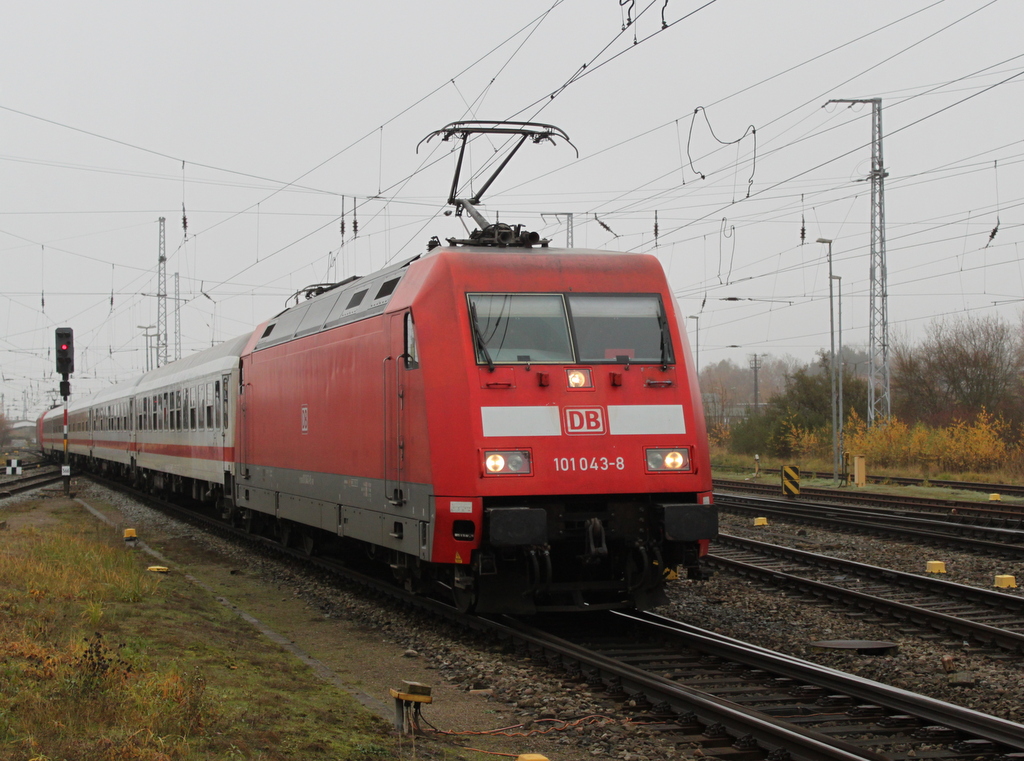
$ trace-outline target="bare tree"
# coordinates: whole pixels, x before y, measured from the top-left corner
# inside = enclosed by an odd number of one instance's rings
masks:
[[[1014,421],[1020,421],[1023,414],[1021,372],[1024,367],[1024,345],[1021,333],[994,316],[980,318],[967,316],[959,319],[934,322],[929,326],[925,340],[918,346],[911,346],[904,340],[894,342],[892,354],[894,398],[898,415],[909,420],[922,420],[936,424],[944,424],[956,417],[972,417],[983,409],[1000,413]]]
[[[11,437],[13,427],[11,423],[2,411],[0,411],[0,448],[6,446]]]

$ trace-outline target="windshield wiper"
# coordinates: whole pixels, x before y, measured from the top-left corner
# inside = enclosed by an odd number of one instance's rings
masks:
[[[661,331],[661,360],[662,370],[665,371],[668,369],[669,361],[669,353],[671,342],[670,333],[668,329],[668,323],[663,313],[659,312],[658,317],[659,324]]]
[[[490,372],[494,372],[494,363],[488,351],[478,323],[476,308],[475,304],[471,303],[470,308],[473,330],[476,341],[481,353],[486,361]]]

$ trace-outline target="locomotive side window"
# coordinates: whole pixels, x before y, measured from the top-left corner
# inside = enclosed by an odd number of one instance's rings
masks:
[[[392,294],[400,279],[400,277],[385,281],[380,287],[374,299],[374,301],[390,296]]]
[[[572,363],[574,359],[563,297],[559,294],[468,294],[477,360],[478,364],[509,363]]]
[[[340,297],[338,293],[329,293],[311,300],[304,316],[298,326],[295,336],[300,336],[315,332],[321,329],[333,307]]]
[[[367,289],[363,289],[354,293],[346,304],[345,309],[346,310],[355,308],[361,304],[367,292]]]
[[[341,294],[327,318],[326,324],[331,325],[343,319],[344,315],[350,310],[360,305],[365,297],[368,289],[364,288],[349,295],[349,290]]]
[[[268,326],[268,331],[273,327],[273,335],[272,339],[261,338],[258,343],[258,347],[275,344],[291,338],[295,333],[300,323],[307,312],[309,301],[291,308],[279,315],[276,321],[272,326]]]
[[[408,369],[415,369],[419,367],[418,348],[416,338],[415,328],[412,313],[408,311],[405,316],[404,356],[405,360],[405,367]]]
[[[660,297],[656,294],[636,295],[604,294],[568,295],[572,324],[580,363],[620,362],[627,357],[629,362],[658,363],[672,363],[673,354]]]

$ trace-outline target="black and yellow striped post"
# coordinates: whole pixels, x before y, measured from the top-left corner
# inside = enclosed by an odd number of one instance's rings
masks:
[[[783,466],[781,470],[782,486],[783,494],[788,497],[800,496],[800,471],[798,466]]]

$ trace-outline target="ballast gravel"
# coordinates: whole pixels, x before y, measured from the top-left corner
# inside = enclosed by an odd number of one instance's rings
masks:
[[[509,731],[545,733],[535,740],[552,761],[576,761],[589,758],[650,761],[701,757],[696,747],[680,747],[655,730],[631,723],[615,702],[560,674],[507,651],[503,646],[363,594],[338,587],[320,575],[203,532],[99,486],[87,486],[84,492],[115,506],[130,520],[172,537],[185,538],[292,592],[322,616],[358,621],[406,652],[407,657],[424,659],[439,676],[465,693],[467,701],[488,700],[511,712],[519,728]],[[680,581],[670,583],[670,603],[656,612],[706,629],[847,672],[1014,721],[1024,722],[1024,659],[903,627],[868,623],[831,606],[810,603],[720,572],[706,582]],[[1024,583],[1024,565],[944,550],[940,553],[908,544],[781,523],[755,528],[750,518],[721,513],[721,531],[923,575],[927,560],[945,561],[948,580],[990,588],[996,574],[1011,574]],[[810,646],[810,642],[834,639],[886,640],[898,644],[898,652],[885,656],[867,656],[848,651],[821,651]],[[948,672],[951,656],[956,680]]]

